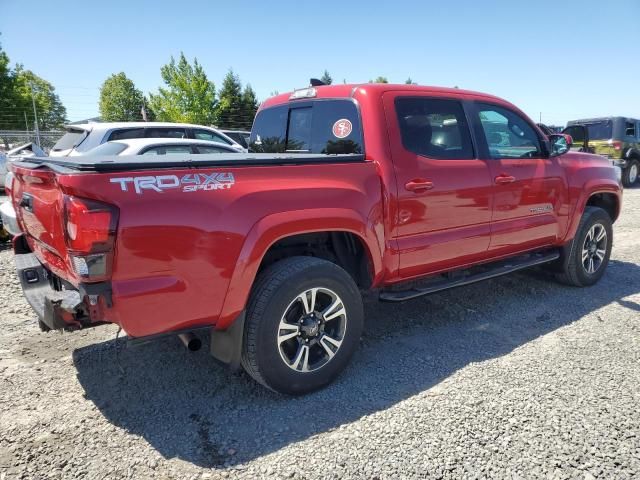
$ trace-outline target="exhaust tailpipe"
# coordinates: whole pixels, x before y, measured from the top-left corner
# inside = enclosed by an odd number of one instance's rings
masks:
[[[193,352],[197,351],[201,348],[202,344],[201,340],[192,333],[182,333],[177,335],[181,341],[188,350]]]

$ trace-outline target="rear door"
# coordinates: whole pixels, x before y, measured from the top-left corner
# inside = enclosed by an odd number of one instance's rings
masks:
[[[566,212],[561,208],[567,203],[567,188],[563,171],[558,162],[558,157],[549,157],[533,124],[519,113],[507,107],[488,103],[473,102],[473,120],[482,156],[487,159],[494,189],[491,243],[489,249],[492,256],[506,255],[534,248],[552,244],[559,239],[561,231],[560,225]]]
[[[397,211],[396,228],[400,262],[400,277],[409,278],[452,268],[461,264],[477,262],[486,258],[490,240],[491,200],[493,187],[487,162],[476,157],[468,121],[461,102],[455,99],[389,91],[383,98],[390,138],[395,140],[390,145],[397,182]]]

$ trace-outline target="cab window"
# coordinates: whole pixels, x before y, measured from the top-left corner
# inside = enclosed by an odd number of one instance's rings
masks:
[[[319,100],[276,106],[259,111],[255,119],[249,142],[250,151],[262,153],[286,153],[343,154],[363,154],[361,125],[357,107],[353,101],[344,99]]]
[[[496,159],[538,158],[543,156],[540,140],[532,126],[523,117],[508,109],[494,105],[478,103],[477,108],[478,119],[488,148],[489,158]]]
[[[462,105],[458,101],[454,100],[412,97],[398,97],[395,102],[395,106],[401,134],[402,142],[405,149],[422,156],[437,159],[473,159],[474,155],[470,133]]]

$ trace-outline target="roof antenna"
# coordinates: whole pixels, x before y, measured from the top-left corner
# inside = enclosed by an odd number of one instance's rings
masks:
[[[320,80],[315,78],[311,78],[310,81],[310,85],[314,87],[327,85],[327,84]]]

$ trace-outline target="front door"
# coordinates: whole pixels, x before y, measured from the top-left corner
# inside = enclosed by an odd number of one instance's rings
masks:
[[[532,124],[514,110],[501,106],[476,102],[473,119],[483,156],[488,158],[491,177],[494,183],[494,189],[491,243],[489,249],[492,256],[502,256],[555,243],[561,235],[561,223],[568,212],[562,211],[567,202],[567,188],[563,171],[557,157],[550,157],[542,146],[541,139]]]
[[[385,114],[389,125],[390,144],[397,182],[397,215],[392,234],[397,240],[400,262],[400,278],[405,279],[449,269],[486,258],[490,240],[491,204],[493,186],[487,162],[476,158],[468,123],[462,104],[456,99],[392,92],[384,95]]]

